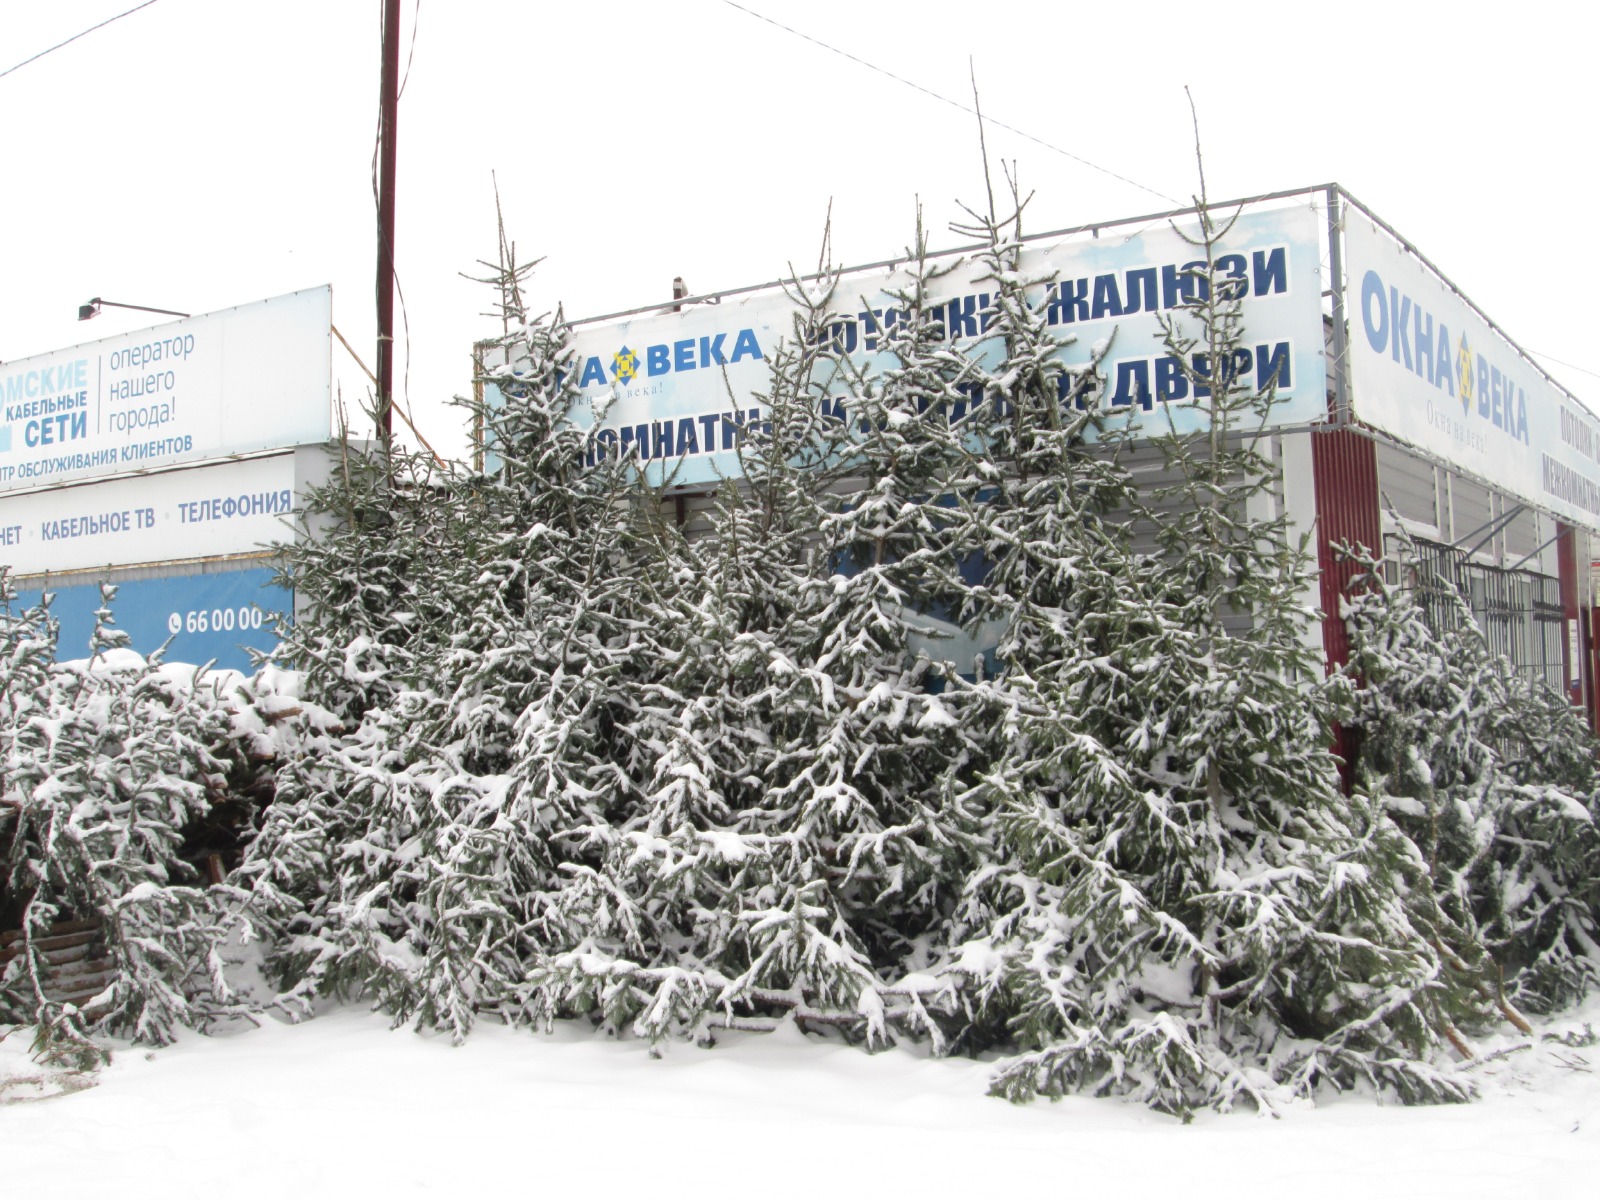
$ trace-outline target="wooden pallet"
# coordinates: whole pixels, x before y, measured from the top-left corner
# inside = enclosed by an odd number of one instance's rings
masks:
[[[112,982],[116,974],[114,964],[105,956],[98,922],[81,920],[56,923],[48,936],[33,943],[46,965],[45,988],[46,997],[53,1001],[73,1004],[83,1008]],[[21,953],[23,945],[21,930],[0,933],[0,972]]]

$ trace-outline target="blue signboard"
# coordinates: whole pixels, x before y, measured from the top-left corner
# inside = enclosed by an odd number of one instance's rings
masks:
[[[744,431],[762,426],[778,345],[793,336],[800,303],[785,289],[775,288],[708,304],[577,325],[567,367],[578,394],[570,416],[578,428],[595,432],[582,460],[589,465],[608,458],[638,461],[652,483],[704,487],[741,475]],[[1029,242],[1018,269],[1038,313],[1059,343],[1057,358],[1070,369],[1099,363],[1106,416],[1138,433],[1194,432],[1210,427],[1210,392],[1189,381],[1207,372],[1202,345],[1186,365],[1166,333],[1172,321],[1184,335],[1198,335],[1188,308],[1208,287],[1194,273],[1207,270],[1192,225],[1154,221],[1111,236]],[[1308,205],[1244,212],[1231,219],[1213,268],[1239,302],[1246,338],[1234,353],[1234,369],[1254,387],[1274,387],[1269,426],[1303,425],[1326,418],[1321,227]],[[869,374],[895,364],[888,333],[899,323],[912,276],[904,265],[845,274],[828,298],[821,345]],[[997,367],[1002,348],[992,330],[997,301],[992,274],[981,258],[947,258],[927,297],[929,311],[947,333],[947,346],[987,370]],[[515,347],[510,362],[491,347],[484,363],[488,375],[514,379],[533,368]],[[845,372],[820,402],[824,416],[846,420],[841,398],[853,385]],[[503,406],[505,397],[491,378],[483,391],[490,409]],[[496,470],[498,458],[488,446],[485,469]]]
[[[112,607],[116,626],[130,635],[132,649],[148,656],[170,640],[164,661],[200,664],[214,660],[215,667],[253,671],[248,649],[271,650],[275,645],[273,613],[292,613],[292,593],[272,582],[275,573],[267,567],[226,572],[131,581],[120,584]],[[98,585],[83,584],[51,589],[55,597],[50,610],[60,623],[58,658],[65,660],[87,656],[101,595]],[[39,603],[40,590],[21,590],[15,611]]]

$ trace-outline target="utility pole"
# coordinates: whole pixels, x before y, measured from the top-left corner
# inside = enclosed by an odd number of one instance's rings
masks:
[[[378,331],[376,369],[378,431],[387,461],[392,449],[393,320],[395,280],[394,245],[399,39],[399,0],[383,0],[381,93],[380,102],[377,280],[376,285]]]

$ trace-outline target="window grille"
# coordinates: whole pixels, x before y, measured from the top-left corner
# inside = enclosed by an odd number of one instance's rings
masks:
[[[1503,568],[1473,560],[1464,548],[1416,539],[1417,564],[1416,577],[1399,582],[1397,575],[1399,568],[1394,551],[1396,538],[1390,537],[1385,568],[1390,580],[1417,591],[1431,627],[1440,631],[1451,629],[1458,619],[1445,588],[1452,587],[1462,596],[1492,651],[1508,659],[1521,674],[1545,680],[1556,691],[1564,691],[1563,633],[1564,625],[1558,578],[1530,571]]]

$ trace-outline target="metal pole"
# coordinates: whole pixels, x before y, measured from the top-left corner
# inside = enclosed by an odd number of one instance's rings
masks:
[[[1327,189],[1329,250],[1332,302],[1332,342],[1335,395],[1334,425],[1342,427],[1351,424],[1350,400],[1347,381],[1346,317],[1344,303],[1344,283],[1342,258],[1340,196],[1338,185],[1329,185]]]
[[[1504,513],[1484,527],[1484,537],[1466,552],[1469,559],[1504,530],[1514,518],[1524,510],[1525,506],[1518,504],[1509,513]],[[1457,545],[1466,539],[1458,539]]]
[[[1542,551],[1558,541],[1561,536],[1559,532],[1512,565],[1509,570],[1515,571],[1520,569],[1529,561],[1539,555]]]
[[[381,74],[378,221],[377,304],[378,336],[376,361],[378,420],[378,432],[387,458],[392,442],[393,364],[394,250],[397,108],[399,44],[399,0],[384,0],[382,34],[382,70]]]

